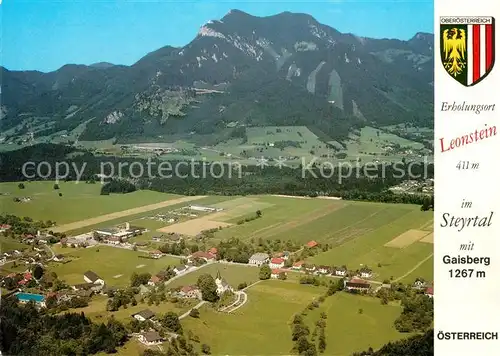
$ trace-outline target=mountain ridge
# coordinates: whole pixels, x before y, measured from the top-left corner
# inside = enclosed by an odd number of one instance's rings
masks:
[[[0,67],[2,78],[2,126],[14,130],[20,120],[29,121],[29,127],[23,126],[18,132],[30,131],[39,137],[73,130],[86,121],[81,138],[87,140],[195,132],[201,135],[224,130],[227,123],[236,121],[247,126],[295,124],[309,126],[333,139],[341,140],[348,136],[349,130],[363,124],[382,125],[409,122],[419,125],[432,125],[433,35],[420,32],[407,41],[392,39],[375,39],[342,33],[317,21],[311,15],[286,12],[264,17],[258,17],[233,9],[220,20],[212,20],[203,25],[191,42],[181,47],[164,46],[147,54],[130,66],[101,62],[90,66],[69,64],[53,72],[13,71]]]

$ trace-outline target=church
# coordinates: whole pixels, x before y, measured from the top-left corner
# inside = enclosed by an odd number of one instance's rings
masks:
[[[224,280],[221,276],[220,271],[217,271],[217,273],[215,281],[217,288],[217,294],[220,295],[227,291],[229,291],[234,292],[233,288],[228,284],[226,280]]]

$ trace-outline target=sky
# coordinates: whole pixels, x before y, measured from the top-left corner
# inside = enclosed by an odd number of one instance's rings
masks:
[[[166,45],[183,46],[189,43],[196,35],[200,27],[210,20],[222,18],[230,9],[238,9],[256,16],[270,16],[284,11],[308,13],[321,23],[331,26],[341,32],[376,38],[395,38],[407,40],[418,32],[433,32],[433,0],[393,1],[358,0],[286,1],[237,1],[193,0],[189,1],[141,0],[2,0],[0,7],[1,16],[0,21],[0,64],[11,70],[37,70],[46,72],[55,70],[66,64],[90,64],[98,62],[131,65],[148,53]]]

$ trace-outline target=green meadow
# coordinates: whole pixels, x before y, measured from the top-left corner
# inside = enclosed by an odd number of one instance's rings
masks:
[[[323,288],[301,285],[295,282],[287,282],[272,280],[267,280],[253,286],[247,290],[248,302],[233,313],[229,314],[217,312],[207,306],[201,307],[199,319],[187,318],[182,320],[183,327],[197,335],[206,343],[210,345],[214,355],[278,355],[289,354],[293,346],[291,338],[291,330],[289,324],[292,320],[294,314],[302,311],[305,306],[324,292]]]
[[[334,356],[347,356],[355,352],[365,351],[370,347],[377,349],[388,342],[408,337],[409,335],[398,332],[394,326],[394,322],[399,316],[402,308],[396,304],[382,305],[379,299],[340,292],[326,299],[318,308],[308,312],[306,320],[312,333],[315,324],[319,319],[322,312],[327,314],[325,334],[326,338],[326,346],[325,355]]]
[[[97,246],[92,248],[80,249],[76,249],[68,247],[56,249],[56,253],[61,253],[71,262],[65,263],[50,262],[50,270],[56,272],[59,278],[65,281],[69,284],[74,284],[85,283],[83,275],[86,271],[91,270],[98,274],[108,285],[120,287],[127,286],[130,281],[130,277],[134,272],[155,274],[169,265],[174,266],[180,264],[180,259],[171,257],[163,257],[159,259],[140,258],[147,254],[130,250],[106,246]]]
[[[59,182],[59,189],[55,190],[53,181],[24,182],[25,189],[19,189],[18,182],[12,183],[0,183],[0,192],[4,194],[0,196],[0,213],[31,217],[35,220],[51,220],[61,224],[83,220],[101,215],[112,213],[177,198],[181,196],[145,190],[138,191],[126,194],[120,194],[100,195],[101,183],[87,184],[83,182]],[[30,202],[13,202],[14,197],[31,197]]]

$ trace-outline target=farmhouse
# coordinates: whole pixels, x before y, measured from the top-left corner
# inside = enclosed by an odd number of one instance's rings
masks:
[[[260,266],[263,264],[268,263],[269,261],[269,255],[265,253],[255,253],[255,254],[251,256],[249,260],[249,264]]]
[[[347,272],[347,268],[344,266],[340,267],[335,267],[334,270],[334,274],[337,276],[346,276]]]
[[[201,292],[197,286],[185,286],[183,287],[182,287],[179,293],[182,297],[189,298],[197,299],[201,299]]]
[[[187,268],[187,266],[183,265],[179,265],[175,267],[173,271],[178,275],[179,275],[185,272]]]
[[[370,284],[366,281],[360,279],[356,279],[354,278],[349,281],[344,281],[344,288],[348,291],[368,291],[370,288]]]
[[[317,272],[321,274],[329,274],[330,272],[330,267],[328,266],[319,266]]]
[[[163,339],[157,331],[151,331],[140,334],[139,339],[140,342],[148,346],[157,345],[161,344],[163,341]]]
[[[279,269],[284,267],[284,260],[281,258],[272,258],[269,264],[270,268],[273,269]]]
[[[195,260],[196,259],[202,259],[206,261],[207,262],[215,260],[215,256],[208,252],[198,251],[192,254],[193,255],[188,256],[188,261],[191,262]]]
[[[216,256],[218,252],[217,248],[213,247],[209,249],[208,252],[215,256]]]
[[[149,256],[152,258],[157,259],[161,258],[163,255],[163,253],[159,250],[154,250],[149,252]]]
[[[425,295],[429,297],[429,298],[433,298],[433,293],[434,295],[433,288],[434,287],[428,287],[426,290]]]
[[[297,261],[299,262],[295,262],[291,268],[294,270],[301,270],[305,262],[303,261]]]
[[[419,289],[423,288],[427,285],[426,284],[425,280],[421,279],[422,278],[417,278],[414,283],[413,286],[414,288]]]
[[[84,273],[84,280],[88,283],[99,284],[104,285],[104,280],[99,277],[95,272],[88,270],[90,271],[88,271]]]
[[[363,278],[371,278],[372,276],[372,270],[365,266],[364,267],[360,269],[360,276]]]
[[[315,271],[316,271],[316,266],[312,264],[310,265],[306,265],[302,266],[304,267],[306,271],[311,273]]]
[[[233,292],[233,288],[221,277],[220,272],[221,271],[218,271],[216,277],[215,282],[217,286],[217,294],[221,295],[222,294],[227,291],[229,291]]]
[[[273,269],[271,274],[271,278],[273,279],[277,279],[279,278],[281,273],[284,273],[286,277],[286,271],[284,271],[280,269]]]
[[[312,240],[313,241],[310,241],[305,245],[309,248],[313,248],[318,246],[318,243],[316,241]]]
[[[64,259],[64,255],[60,254],[58,254],[54,256],[53,261],[60,262],[62,262]]]
[[[148,282],[148,285],[153,286],[161,282],[161,278],[159,276],[155,275],[156,276],[152,276]]]
[[[132,315],[132,317],[139,321],[144,322],[142,321],[150,320],[155,317],[155,315],[151,310],[147,309],[140,311],[139,312]]]

